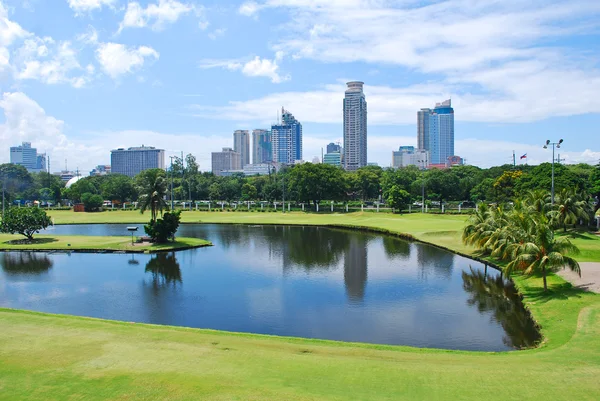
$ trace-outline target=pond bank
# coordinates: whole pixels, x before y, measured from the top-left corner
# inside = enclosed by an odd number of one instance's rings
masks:
[[[23,237],[16,235],[0,234],[0,251],[52,252],[61,252],[65,251],[69,252],[90,253],[152,253],[185,250],[213,245],[209,241],[195,238],[176,238],[176,241],[163,244],[139,243],[132,244],[131,237],[125,236],[78,236],[70,235],[66,236],[58,235],[36,235],[32,242],[28,243],[23,243]]]

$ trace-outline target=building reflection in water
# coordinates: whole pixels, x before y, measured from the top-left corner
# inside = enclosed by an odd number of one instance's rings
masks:
[[[52,268],[53,264],[52,260],[44,253],[22,252],[13,252],[11,253],[3,253],[0,259],[0,263],[4,272],[8,275],[39,275],[47,272]]]
[[[419,269],[419,276],[422,280],[426,280],[431,275],[437,278],[449,279],[452,275],[454,264],[454,254],[448,251],[426,244],[421,244],[417,248],[417,262]]]
[[[351,303],[361,303],[364,297],[368,273],[367,271],[368,255],[367,247],[368,241],[366,236],[358,234],[347,235],[351,240],[344,257],[344,281],[347,297]]]
[[[534,347],[541,339],[541,335],[529,313],[525,308],[519,295],[512,281],[503,279],[500,274],[490,277],[483,271],[470,268],[470,272],[462,272],[463,286],[464,290],[469,294],[468,305],[475,307],[481,313],[492,313],[492,319],[501,324],[505,332],[503,341],[508,347],[523,348]]]

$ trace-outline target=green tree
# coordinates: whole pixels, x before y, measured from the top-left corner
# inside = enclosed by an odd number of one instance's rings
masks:
[[[565,237],[555,237],[549,225],[540,224],[537,228],[537,232],[534,241],[516,245],[513,254],[513,260],[506,267],[506,272],[509,276],[514,270],[521,270],[526,274],[541,273],[543,280],[544,291],[547,291],[547,273],[566,267],[573,271],[581,276],[580,264],[574,259],[568,256],[567,253],[575,254],[579,250]]]
[[[22,195],[27,191],[33,187],[33,178],[27,171],[25,167],[19,165],[6,163],[8,164],[0,164],[0,190],[4,188],[6,201],[10,201],[17,199],[23,199]],[[29,200],[33,200],[31,197]]]
[[[84,205],[85,212],[93,212],[101,210],[103,203],[103,199],[100,195],[88,193],[84,193],[81,197],[81,200]]]
[[[589,214],[587,213],[586,206],[587,201],[581,199],[579,195],[572,189],[564,188],[557,194],[556,201],[556,208],[552,215],[558,225],[563,227],[565,233],[567,229],[567,224],[571,224],[576,225],[580,219],[587,222],[589,218]]]
[[[170,238],[175,239],[175,234],[180,224],[180,216],[181,210],[176,212],[168,212],[163,215],[163,217],[151,222],[144,226],[146,234],[150,236],[155,243],[166,243]]]
[[[214,201],[221,200],[222,198],[221,190],[221,186],[216,182],[215,182],[210,185],[208,192],[210,200]]]
[[[404,209],[410,204],[411,200],[411,196],[406,190],[402,189],[395,184],[388,192],[387,202],[396,210],[394,211],[400,212]]]
[[[345,184],[343,177],[343,171],[339,168],[331,165],[323,164],[304,163],[291,168],[289,174],[286,187],[293,196],[299,201],[317,204],[322,200],[340,200],[344,199],[346,191]]]
[[[140,212],[143,214],[146,210],[150,209],[151,213],[151,222],[155,222],[159,212],[162,214],[164,209],[167,207],[165,199],[167,191],[167,183],[165,170],[160,169],[151,169],[143,171],[135,177],[136,184],[136,188],[139,194]]]
[[[594,215],[600,208],[600,161],[593,171],[590,176],[590,193],[595,198]]]
[[[432,195],[439,200],[441,209],[445,200],[451,200],[457,197],[460,183],[458,177],[454,175],[451,169],[444,170],[436,169],[432,169],[427,172],[426,179],[426,185],[427,191],[432,193]]]
[[[137,195],[134,182],[130,177],[119,174],[109,174],[101,185],[101,194],[104,199],[112,201],[117,201],[123,203],[129,200],[135,199]]]
[[[257,188],[253,185],[248,183],[244,183],[242,187],[242,195],[241,199],[244,201],[248,201],[253,200],[257,198]]]
[[[24,236],[29,240],[33,240],[33,235],[46,228],[51,224],[51,221],[44,210],[36,207],[27,207],[19,208],[13,207],[6,210],[6,211],[0,225],[0,232],[12,234],[20,234]]]
[[[523,176],[523,172],[518,170],[514,171],[506,171],[498,178],[496,180],[493,185],[497,201],[502,202],[507,202],[511,201],[515,198],[516,184],[519,179]]]
[[[362,201],[365,201],[369,199],[374,199],[378,197],[381,186],[381,179],[383,172],[383,168],[376,166],[366,166],[360,168],[354,173],[352,175],[352,190],[359,195]]]

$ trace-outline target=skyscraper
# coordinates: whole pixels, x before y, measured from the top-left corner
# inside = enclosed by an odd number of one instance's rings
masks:
[[[252,150],[253,148],[252,157],[252,164],[260,164],[272,161],[273,156],[272,151],[271,132],[267,130],[261,129],[254,129],[252,135]]]
[[[248,130],[236,130],[233,135],[234,135],[234,151],[240,153],[241,167],[243,168],[245,165],[250,164],[250,136]]]
[[[447,100],[436,104],[434,109],[421,109],[417,114],[418,148],[429,151],[431,164],[442,164],[446,163],[449,157],[454,156],[454,110],[451,106],[451,100]]]
[[[348,87],[345,92],[345,96],[343,105],[344,123],[344,166],[346,170],[356,170],[367,165],[367,104],[363,90],[364,82],[354,81],[346,83]]]
[[[282,119],[281,124],[273,125],[271,130],[272,152],[272,161],[287,164],[292,164],[296,161],[302,160],[302,126],[300,122],[296,120],[290,112],[282,108]]]
[[[23,142],[21,146],[10,147],[10,163],[20,165],[26,168],[30,172],[46,172],[46,154],[38,154],[36,148],[32,148],[30,142]]]
[[[228,147],[222,148],[222,152],[212,152],[211,156],[212,168],[212,173],[218,176],[223,175],[223,171],[238,170],[242,170],[241,159],[241,154]]]
[[[121,148],[111,151],[111,172],[115,174],[121,174],[133,177],[145,170],[154,168],[165,169],[164,150],[142,145],[141,147],[131,147],[127,149]]]

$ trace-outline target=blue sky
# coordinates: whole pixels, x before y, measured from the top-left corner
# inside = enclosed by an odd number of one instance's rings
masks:
[[[468,163],[484,167],[510,162],[514,149],[518,156],[527,152],[531,165],[552,159],[541,146],[546,139],[566,139],[560,155],[569,162],[598,162],[600,153],[600,2],[593,0],[554,1],[550,0],[264,0],[258,1],[114,0],[0,0],[0,162],[9,161],[8,147],[27,140],[50,155],[54,171],[63,168],[66,158],[71,169],[91,170],[95,165],[110,163],[110,148],[146,145],[166,148],[167,154],[194,153],[203,169],[210,169],[210,152],[232,144],[232,132],[237,129],[268,128],[282,106],[291,111],[304,126],[304,159],[310,161],[330,142],[342,140],[342,101],[346,80],[364,80],[368,106],[368,160],[388,167],[392,151],[401,145],[416,145],[416,110],[452,97],[456,121],[456,153],[466,158]]]

